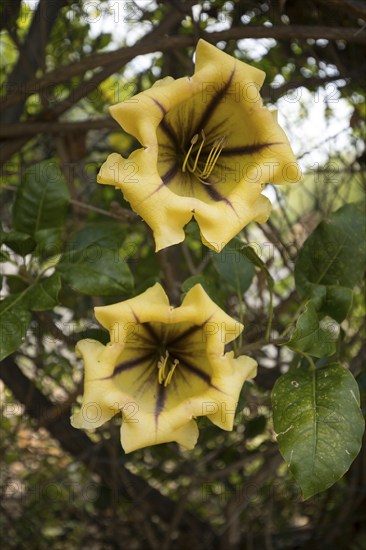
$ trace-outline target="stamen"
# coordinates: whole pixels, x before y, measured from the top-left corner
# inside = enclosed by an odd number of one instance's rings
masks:
[[[206,185],[210,185],[211,184],[205,181],[211,174],[221,153],[227,142],[227,136],[223,136],[215,140],[206,160],[203,170],[197,166],[198,164],[202,150],[206,140],[206,136],[202,128],[200,135],[202,140],[196,153],[194,162],[192,166],[190,156],[194,146],[197,142],[199,138],[199,134],[194,135],[191,140],[191,144],[183,162],[182,169],[183,172],[188,171],[196,175],[196,176],[200,182]]]
[[[226,143],[226,136],[224,136],[219,139],[215,141],[213,147],[210,152],[207,158],[205,166],[203,170],[200,175],[200,179],[205,179],[210,176],[215,165]]]
[[[206,137],[203,130],[201,130],[201,133],[202,141],[199,148],[197,153],[196,156],[193,167],[191,170],[193,173],[196,169],[200,154],[205,141],[205,137]]]
[[[165,368],[169,358],[169,352],[167,349],[166,352],[165,357],[161,356],[157,366],[159,370],[158,375],[158,380],[159,384],[162,384],[166,378],[165,373]]]
[[[187,153],[182,166],[182,171],[185,172],[187,163],[192,149],[198,140],[199,136],[199,134],[195,134],[192,138],[191,141],[191,145]]]
[[[175,369],[179,363],[179,359],[175,359],[171,368],[164,382],[164,387],[167,387],[171,381],[174,373]]]

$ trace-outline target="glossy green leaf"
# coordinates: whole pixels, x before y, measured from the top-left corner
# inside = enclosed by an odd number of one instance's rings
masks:
[[[0,230],[0,243],[6,245],[17,254],[23,256],[33,251],[36,245],[35,241],[31,238],[29,234],[17,231],[4,232],[3,230]]]
[[[34,254],[40,257],[46,257],[60,255],[63,249],[64,245],[62,241],[62,228],[58,227],[53,228],[43,229],[35,232],[34,237],[37,243],[37,248]]]
[[[304,311],[297,320],[296,327],[291,336],[290,340],[286,345],[292,349],[302,351],[319,358],[333,355],[336,351],[336,344],[338,339],[339,327],[337,322],[328,318],[329,320],[320,321],[313,303],[310,300],[306,305]]]
[[[84,294],[97,295],[104,295],[123,296],[130,293],[133,288],[133,278],[129,268],[126,262],[118,252],[97,246],[93,247],[91,247],[66,254],[61,260],[56,269],[67,283],[75,290]]]
[[[305,242],[299,254],[295,264],[295,278],[296,288],[301,298],[311,297],[319,310],[340,322],[345,318],[352,304],[352,294],[350,290],[361,280],[365,267],[366,250],[365,237],[365,219],[363,207],[357,204],[347,204],[332,214],[329,219],[321,222]]]
[[[29,283],[24,280],[22,276],[16,275],[6,275],[6,283],[8,287],[10,295],[11,294],[18,294],[28,289],[29,285]]]
[[[21,294],[9,296],[0,302],[0,361],[18,349],[22,343],[24,341],[27,329],[31,319],[31,314],[27,309],[23,300],[24,293]]]
[[[72,236],[68,244],[68,248],[71,250],[78,250],[86,248],[90,246],[99,246],[102,248],[106,248],[115,249],[119,248],[122,244],[126,235],[126,232],[120,223],[111,221],[107,222],[101,222],[89,224],[78,231]]]
[[[55,162],[49,161],[45,161],[31,167],[25,174],[17,191],[13,211],[13,216],[14,228],[18,231],[26,233],[32,236],[36,236],[38,232],[42,230],[60,227],[64,221],[70,197],[68,189],[61,171]]]
[[[273,414],[274,425],[280,450],[290,470],[301,487],[305,499],[317,493],[325,490],[342,477],[348,469],[360,450],[364,428],[364,421],[360,408],[359,391],[357,383],[350,372],[339,364],[333,363],[317,369],[301,368],[290,371],[278,379],[272,392]]]
[[[26,299],[29,308],[34,311],[40,311],[52,309],[59,303],[58,299],[58,295],[61,288],[61,276],[57,273],[55,273],[49,277],[42,279],[31,287],[27,293]]]
[[[213,256],[213,263],[218,273],[231,289],[242,294],[249,288],[253,280],[255,273],[255,269],[253,263],[246,258],[241,251],[243,243],[237,239],[233,239],[220,253]]]
[[[353,293],[352,289],[342,286],[328,285],[323,299],[318,305],[319,313],[325,315],[330,314],[334,319],[340,323],[346,318],[351,308],[353,300]]]

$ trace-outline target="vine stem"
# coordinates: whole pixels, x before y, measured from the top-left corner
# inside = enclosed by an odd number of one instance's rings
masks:
[[[270,341],[271,330],[272,326],[273,318],[273,290],[270,284],[268,284],[270,300],[269,303],[269,313],[268,322],[265,335],[265,341],[268,342]]]
[[[287,340],[279,338],[278,338],[271,341],[261,340],[245,345],[239,348],[236,353],[239,355],[251,351],[263,348],[264,346],[271,345],[278,346],[286,344]]]
[[[310,366],[310,369],[314,371],[316,370],[316,366],[313,360],[310,355],[305,352],[301,351],[297,349],[295,351],[302,356],[307,360]]]

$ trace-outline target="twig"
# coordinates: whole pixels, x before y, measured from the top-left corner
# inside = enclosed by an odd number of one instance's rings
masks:
[[[87,210],[106,216],[122,221],[130,223],[134,223],[140,220],[137,214],[127,209],[122,208],[122,207],[118,209],[118,213],[114,213],[86,203],[77,200],[71,199],[70,202],[83,209]]]
[[[241,347],[237,350],[237,354],[239,357],[239,355],[247,353],[247,352],[256,350],[261,349],[266,346],[273,345],[277,346],[285,344],[288,340],[289,339],[283,338],[276,338],[278,339],[268,340],[266,339],[258,341],[245,345]]]
[[[251,481],[250,485],[239,499],[239,495],[235,494],[228,504],[228,510],[230,510],[230,516],[228,517],[223,530],[222,531],[222,536],[230,528],[231,523],[236,521],[244,510],[250,505],[253,495],[262,485],[265,480],[266,479],[274,474],[281,463],[282,459],[278,452],[271,448],[267,455],[263,457],[264,459],[263,465],[255,475],[251,477]],[[232,506],[234,502],[235,506]]]
[[[192,276],[197,274],[197,269],[194,264],[191,256],[190,251],[185,241],[182,244],[182,249],[183,255],[187,263],[187,266]]]
[[[184,495],[180,497],[176,505],[175,512],[172,520],[167,531],[166,537],[161,550],[169,550],[173,542],[173,536],[174,532],[178,527],[182,518],[184,511],[185,506],[190,495],[192,487],[192,484],[186,488]]]

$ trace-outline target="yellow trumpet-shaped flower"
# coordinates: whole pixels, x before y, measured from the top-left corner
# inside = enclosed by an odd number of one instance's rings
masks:
[[[98,176],[98,183],[113,185],[121,189],[125,198],[153,230],[157,250],[181,242],[184,238],[184,227],[194,215],[199,225],[203,242],[217,252],[251,221],[264,222],[269,218],[271,202],[261,193],[265,183],[290,183],[299,181],[301,174],[286,136],[277,122],[276,113],[264,107],[259,92],[265,76],[264,72],[235,59],[203,40],[199,40],[196,51],[196,64],[193,76],[176,79],[168,77],[156,82],[150,89],[110,108],[111,113],[124,130],[135,137],[143,147],[136,150],[126,159],[116,153],[111,154],[103,165]]]
[[[160,443],[175,441],[189,450],[195,446],[198,436],[198,428],[194,419],[199,416],[206,416],[215,424],[224,430],[232,430],[235,410],[241,389],[244,381],[255,376],[257,363],[247,355],[234,358],[233,352],[224,353],[225,344],[236,338],[244,327],[230,317],[211,300],[200,285],[194,286],[187,294],[180,307],[172,308],[162,286],[156,284],[137,297],[112,305],[95,308],[96,319],[110,332],[110,343],[105,346],[94,340],[81,340],[76,347],[85,361],[85,384],[83,400],[80,410],[72,415],[72,425],[77,428],[97,428],[117,413],[122,412],[121,442],[125,452]]]

